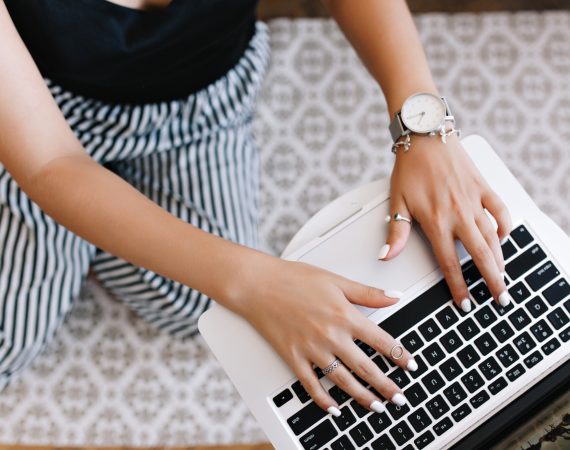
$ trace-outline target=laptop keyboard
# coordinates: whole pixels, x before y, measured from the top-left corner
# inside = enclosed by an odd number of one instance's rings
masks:
[[[328,391],[339,404],[342,415],[338,418],[329,415],[313,402],[298,380],[294,380],[275,395],[273,401],[304,450],[351,450],[356,449],[383,450],[400,448],[407,450],[422,449],[444,434],[536,365],[570,339],[570,285],[525,226],[521,225],[514,229],[502,248],[506,263],[506,283],[514,302],[503,308],[495,302],[475,265],[470,261],[461,266],[472,297],[472,310],[466,314],[453,304],[447,284],[442,280],[379,324],[410,351],[418,364],[418,371],[406,372],[364,343],[357,341],[357,345],[403,390],[409,403],[401,407],[385,401],[387,412],[380,414],[367,411],[336,385]],[[294,411],[286,405],[296,398]],[[322,379],[322,372],[317,367],[316,374]],[[373,390],[363,379],[362,384]]]

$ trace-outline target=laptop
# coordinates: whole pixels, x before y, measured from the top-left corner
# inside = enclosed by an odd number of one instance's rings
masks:
[[[532,411],[570,387],[570,238],[538,208],[487,142],[480,136],[472,135],[462,140],[463,145],[485,178],[509,207],[515,227],[502,247],[506,263],[506,281],[514,302],[502,308],[492,298],[479,272],[459,242],[458,251],[474,307],[469,313],[462,313],[452,302],[450,293],[427,242],[420,229],[414,226],[406,248],[395,260],[378,262],[377,255],[386,238],[387,228],[384,221],[389,205],[388,183],[384,183],[381,193],[322,234],[306,242],[285,258],[319,266],[360,282],[381,288],[402,290],[405,296],[396,304],[382,309],[359,308],[370,320],[390,333],[412,352],[420,368],[414,372],[404,372],[364,343],[357,343],[377,365],[402,388],[409,403],[401,407],[388,403],[386,413],[378,414],[364,409],[317,370],[321,382],[339,404],[342,416],[334,417],[319,408],[311,399],[292,372],[271,347],[246,321],[218,304],[202,315],[199,324],[201,333],[275,448],[280,450],[421,449],[465,449],[488,448],[511,430]]]

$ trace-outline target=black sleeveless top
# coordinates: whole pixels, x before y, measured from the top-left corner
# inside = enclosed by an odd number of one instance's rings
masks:
[[[115,103],[142,103],[164,101],[184,97],[206,86],[226,73],[242,56],[254,32],[256,0],[174,0],[164,9],[138,10],[102,0],[4,0],[15,26],[43,75],[72,92],[88,97]]]

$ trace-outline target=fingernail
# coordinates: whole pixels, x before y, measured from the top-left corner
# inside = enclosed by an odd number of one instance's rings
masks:
[[[507,275],[506,272],[502,271],[504,272],[501,272],[501,275],[503,279],[505,279]]]
[[[508,236],[507,236],[501,240],[500,243],[502,245],[504,245],[508,240]]]
[[[385,406],[380,402],[376,400],[375,400],[371,403],[370,408],[370,409],[377,413],[384,413],[386,410]]]
[[[341,412],[337,407],[333,406],[332,406],[327,409],[327,411],[328,413],[336,417],[340,417],[341,416]]]
[[[511,298],[510,294],[506,291],[505,291],[500,294],[498,299],[501,306],[507,306],[510,302],[512,298]]]
[[[392,397],[391,401],[397,405],[400,406],[404,406],[407,402],[407,401],[403,394],[399,393],[397,393]]]
[[[383,245],[379,252],[378,259],[381,260],[385,258],[389,252],[391,247],[390,246],[389,244],[384,244],[386,245]]]
[[[418,369],[418,365],[416,361],[413,358],[409,360],[406,367],[408,371],[415,371]]]
[[[465,312],[467,313],[471,311],[471,304],[470,300],[466,298],[467,299],[462,300],[461,303],[461,309]]]
[[[384,290],[384,295],[391,298],[401,299],[403,295],[403,292],[396,290]]]

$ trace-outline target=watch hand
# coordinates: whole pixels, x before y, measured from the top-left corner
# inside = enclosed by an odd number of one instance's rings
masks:
[[[425,114],[425,111],[421,113],[421,116],[419,120],[418,119],[418,124],[420,124],[420,123],[423,118]]]
[[[407,120],[409,120],[418,116],[418,115],[422,115],[425,113],[421,112],[423,113],[418,113],[414,115],[406,117]]]

